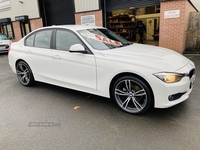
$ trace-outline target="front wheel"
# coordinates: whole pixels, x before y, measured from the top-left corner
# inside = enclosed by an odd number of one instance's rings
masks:
[[[149,109],[150,109],[153,104],[153,98],[151,90],[148,87],[141,79],[134,76],[126,76],[119,78],[114,84],[114,85],[112,89],[112,98],[114,98],[120,108],[126,112],[134,114],[140,114],[145,112]]]
[[[22,85],[26,86],[30,86],[34,84],[35,82],[32,72],[30,68],[27,63],[26,63],[23,61],[19,61],[16,66],[16,71],[18,79]]]

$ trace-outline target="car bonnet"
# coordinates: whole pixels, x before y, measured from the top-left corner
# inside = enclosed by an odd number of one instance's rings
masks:
[[[186,57],[172,50],[156,46],[152,46],[139,44],[133,44],[128,46],[108,50],[100,51],[102,55],[108,59],[111,59],[115,61],[119,61],[136,65],[139,65],[145,67],[153,68],[158,71],[175,71],[181,68],[186,65],[189,61]]]

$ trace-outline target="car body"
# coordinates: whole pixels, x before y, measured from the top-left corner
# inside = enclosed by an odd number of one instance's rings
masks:
[[[0,34],[0,53],[7,53],[8,51],[8,49],[12,42],[10,42],[12,41],[8,39],[7,36],[1,33]]]
[[[187,99],[193,88],[193,84],[195,79],[195,66],[193,62],[177,52],[164,48],[140,44],[132,43],[126,40],[107,29],[102,27],[93,27],[77,25],[65,25],[61,26],[43,27],[32,32],[19,41],[12,44],[9,53],[9,64],[17,76],[21,84],[26,86],[30,86],[36,81],[43,82],[80,91],[86,92],[105,97],[114,99],[122,110],[134,114],[140,114],[145,112],[152,107],[161,108],[165,108],[173,106]]]

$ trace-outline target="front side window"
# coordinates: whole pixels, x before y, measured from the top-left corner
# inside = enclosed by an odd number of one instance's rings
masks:
[[[132,43],[119,36],[110,30],[106,29],[88,29],[84,30],[80,30],[78,31],[83,38],[95,49],[101,50],[105,50],[109,49],[116,48],[132,44]]]
[[[57,30],[56,35],[56,49],[59,50],[69,51],[70,47],[75,44],[82,44],[82,42],[80,40],[74,33],[67,30]]]

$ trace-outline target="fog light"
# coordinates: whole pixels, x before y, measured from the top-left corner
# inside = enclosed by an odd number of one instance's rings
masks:
[[[173,95],[171,95],[168,97],[169,101],[172,101],[174,99]]]
[[[187,92],[182,92],[184,93],[179,93],[171,95],[168,96],[168,100],[171,101],[177,100],[178,99]]]

